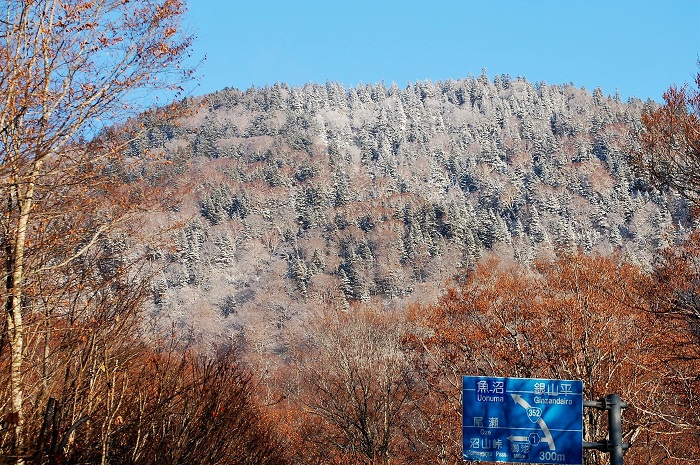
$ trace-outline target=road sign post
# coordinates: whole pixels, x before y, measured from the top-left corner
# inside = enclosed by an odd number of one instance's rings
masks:
[[[483,377],[463,376],[463,459],[470,461],[478,461],[581,465],[583,445],[583,387],[581,381],[523,378]]]
[[[623,465],[623,451],[628,449],[630,445],[622,441],[622,430],[621,419],[622,409],[627,407],[627,403],[622,401],[619,394],[610,394],[605,397],[597,401],[584,401],[584,407],[594,408],[608,412],[608,427],[609,439],[596,442],[584,442],[584,448],[589,449],[596,449],[610,454],[610,461],[611,465]]]

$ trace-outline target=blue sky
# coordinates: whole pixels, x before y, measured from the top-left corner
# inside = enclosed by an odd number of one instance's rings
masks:
[[[624,100],[631,96],[660,101],[663,92],[671,84],[689,82],[698,71],[697,61],[700,56],[700,0],[609,0],[605,1],[493,0],[289,0],[189,0],[188,24],[196,36],[193,59],[207,58],[199,68],[200,84],[191,94],[198,95],[229,87],[243,89],[283,82],[294,85],[316,82],[336,81],[350,87],[361,83],[394,82],[403,87],[409,83],[425,80],[437,81],[479,75],[484,68],[489,77],[504,73],[550,84],[569,83],[592,90],[600,86],[605,94],[613,94],[617,89]]]

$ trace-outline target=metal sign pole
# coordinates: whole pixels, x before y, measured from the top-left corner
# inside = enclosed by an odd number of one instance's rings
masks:
[[[610,458],[611,465],[623,465],[623,453],[624,445],[622,441],[621,412],[622,408],[627,407],[626,403],[622,402],[619,394],[611,394],[605,397],[608,407],[609,440]]]
[[[609,439],[598,442],[584,442],[583,449],[596,449],[610,454],[610,465],[623,465],[623,451],[629,449],[629,444],[623,443],[622,438],[621,413],[622,409],[627,407],[626,403],[622,401],[619,394],[610,394],[603,398],[597,401],[584,401],[584,407],[594,408],[608,411],[608,423]]]

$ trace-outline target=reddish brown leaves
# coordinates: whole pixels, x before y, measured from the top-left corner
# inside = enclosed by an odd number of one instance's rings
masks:
[[[665,104],[655,109],[648,111],[642,116],[643,130],[638,136],[640,146],[635,152],[634,162],[640,173],[657,186],[672,188],[696,204],[700,199],[700,72],[695,79],[695,89],[686,85],[680,88],[672,85],[664,95]]]
[[[677,397],[664,401],[657,396],[685,378],[672,374],[682,366],[670,363],[659,350],[665,345],[678,343],[648,310],[648,300],[637,290],[650,288],[650,281],[641,271],[614,258],[574,255],[551,262],[539,263],[534,270],[493,262],[482,263],[457,286],[453,287],[436,305],[412,309],[412,319],[416,326],[407,340],[409,349],[415,352],[416,368],[428,385],[428,396],[422,400],[420,411],[425,422],[442,426],[422,433],[426,454],[433,461],[444,455],[445,444],[453,444],[448,454],[451,462],[458,463],[460,450],[459,430],[460,412],[459,384],[461,375],[518,376],[584,380],[586,399],[596,399],[608,393],[619,393],[631,404],[625,415],[625,432],[627,441],[646,436],[647,445],[629,451],[625,463],[658,463],[672,456],[692,457],[693,445],[689,419],[675,403]],[[606,435],[604,419],[592,414],[586,417],[587,441]],[[662,442],[673,453],[652,452]],[[661,431],[675,432],[672,442]],[[678,425],[668,426],[672,418],[680,419]],[[650,407],[655,401],[660,410]]]

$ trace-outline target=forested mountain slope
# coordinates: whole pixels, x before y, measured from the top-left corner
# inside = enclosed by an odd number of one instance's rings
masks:
[[[687,206],[681,198],[653,190],[636,179],[626,159],[631,137],[645,104],[637,99],[624,103],[615,98],[567,85],[532,84],[523,78],[483,76],[439,83],[419,82],[400,88],[394,84],[361,85],[350,89],[336,83],[291,88],[283,84],[246,90],[227,89],[187,103],[194,112],[177,125],[156,121],[148,133],[131,145],[134,156],[149,150],[164,150],[184,180],[195,187],[165,221],[185,221],[172,249],[153,252],[166,266],[153,291],[157,311],[191,330],[194,338],[217,334],[240,338],[254,349],[284,351],[284,332],[293,329],[310,309],[376,299],[390,306],[434,301],[445,281],[489,253],[527,264],[569,251],[616,253],[645,267],[659,248],[674,242],[690,227]]]

